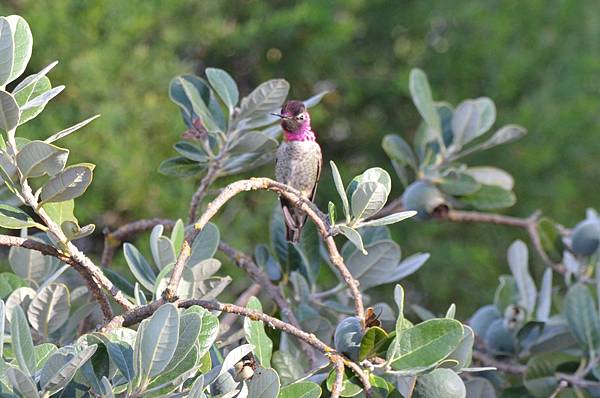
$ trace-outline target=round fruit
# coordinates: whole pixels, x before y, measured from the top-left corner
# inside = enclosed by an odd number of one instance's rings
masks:
[[[600,227],[599,223],[593,220],[586,220],[579,223],[574,229],[572,237],[572,249],[575,254],[585,256],[590,256],[596,251],[600,243]]]
[[[362,327],[359,319],[355,317],[349,317],[342,320],[337,326],[334,335],[334,345],[337,351],[346,355],[353,360],[358,360],[360,345],[363,335]]]
[[[443,368],[438,368],[431,372],[418,377],[412,398],[466,398],[466,388],[461,378],[452,370]]]
[[[416,181],[409,185],[404,192],[402,196],[402,203],[407,210],[413,210],[418,212],[417,219],[426,220],[430,219],[436,210],[443,206],[447,206],[446,202],[441,192],[431,183],[423,181]]]

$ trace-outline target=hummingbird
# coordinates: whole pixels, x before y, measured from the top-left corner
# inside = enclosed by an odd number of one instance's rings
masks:
[[[290,186],[298,190],[304,198],[310,201],[314,199],[322,167],[322,155],[320,146],[316,141],[316,137],[311,127],[310,115],[302,101],[288,100],[282,107],[281,112],[271,114],[281,118],[281,126],[284,132],[283,141],[277,150],[275,172],[277,181]],[[306,221],[307,215],[296,207],[295,204],[280,196],[281,204],[286,231],[286,238],[289,242],[297,243],[300,239],[302,229]]]

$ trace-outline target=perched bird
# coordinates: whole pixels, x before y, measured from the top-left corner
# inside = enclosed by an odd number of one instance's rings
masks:
[[[322,167],[322,158],[321,149],[311,128],[310,116],[304,104],[300,101],[289,100],[283,106],[280,114],[272,114],[281,118],[281,125],[284,132],[283,140],[277,152],[276,159],[276,180],[297,189],[307,199],[313,202]],[[295,243],[299,241],[302,229],[306,221],[307,215],[293,205],[295,204],[282,197],[280,198],[286,230],[286,240]]]

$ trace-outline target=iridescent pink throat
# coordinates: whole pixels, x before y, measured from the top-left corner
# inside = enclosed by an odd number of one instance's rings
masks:
[[[315,133],[311,129],[309,125],[307,128],[302,129],[298,132],[289,132],[284,130],[284,141],[310,141],[314,142],[316,139]]]

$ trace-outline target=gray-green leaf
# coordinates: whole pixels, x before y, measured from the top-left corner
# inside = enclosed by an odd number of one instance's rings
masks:
[[[254,354],[262,367],[269,368],[271,367],[271,360],[273,345],[273,343],[267,335],[265,331],[264,323],[261,321],[256,321],[249,318],[244,318],[244,328],[246,340],[255,347]],[[259,300],[255,297],[251,297],[246,308],[262,312],[262,306]]]
[[[36,363],[34,347],[28,324],[24,313],[20,306],[14,308],[10,324],[12,344],[14,354],[20,369],[29,375],[33,375],[36,369]]]
[[[135,246],[129,243],[124,243],[123,248],[126,261],[131,271],[135,277],[144,287],[150,291],[153,291],[156,278],[154,272],[144,257]]]
[[[17,165],[24,178],[33,177],[40,177],[46,174],[52,177],[64,169],[69,154],[69,150],[52,145],[42,141],[31,141],[21,148],[16,157]]]
[[[83,163],[71,166],[66,168],[60,173],[53,177],[47,184],[42,187],[40,196],[42,203],[55,202],[61,202],[81,196],[86,190],[92,181],[94,165],[87,163]]]
[[[47,228],[46,227],[34,221],[28,214],[21,210],[5,204],[0,204],[0,227],[11,229],[19,229],[31,227],[37,227],[43,230]]]
[[[214,68],[206,68],[205,72],[210,84],[228,108],[231,114],[239,99],[239,92],[235,81],[225,70]]]
[[[430,87],[425,73],[419,69],[412,69],[410,73],[409,82],[409,87],[412,99],[412,100],[420,114],[427,124],[439,134],[441,131],[441,124],[439,115],[434,104]]]
[[[55,284],[47,286],[40,291],[31,302],[28,308],[27,314],[29,321],[34,329],[43,336],[47,336],[51,333],[59,329],[69,317],[70,307],[69,291],[64,284]]]
[[[0,128],[7,132],[12,130],[17,127],[19,123],[20,113],[19,108],[15,100],[12,95],[4,91],[0,90]]]

